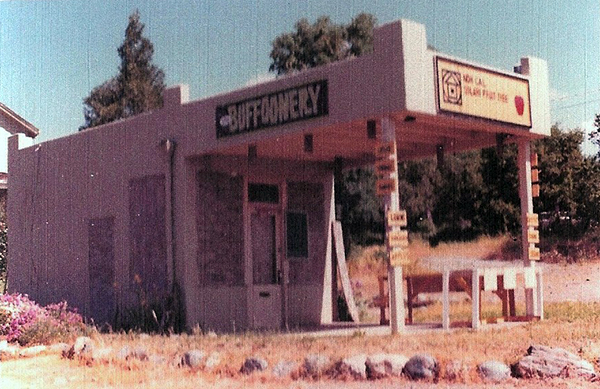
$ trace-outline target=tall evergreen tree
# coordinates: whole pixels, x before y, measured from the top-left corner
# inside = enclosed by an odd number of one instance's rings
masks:
[[[143,35],[144,24],[140,22],[139,10],[129,16],[129,22],[125,32],[125,38],[122,44],[118,49],[118,54],[121,60],[118,74],[114,77],[92,90],[89,96],[84,99],[84,110],[85,124],[79,129],[82,130],[139,114],[148,111],[156,109],[162,106],[162,95],[165,88],[164,79],[164,72],[152,63],[152,58],[154,51],[152,42]]]

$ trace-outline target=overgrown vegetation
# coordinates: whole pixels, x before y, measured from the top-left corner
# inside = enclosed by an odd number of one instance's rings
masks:
[[[41,307],[25,295],[17,294],[0,294],[0,335],[10,342],[17,342],[22,345],[37,344],[47,344],[62,341],[69,341],[80,335],[87,333],[89,329],[83,322],[82,316],[73,309],[69,308],[66,302]]]

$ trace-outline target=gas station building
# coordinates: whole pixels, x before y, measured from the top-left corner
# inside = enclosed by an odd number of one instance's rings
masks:
[[[22,149],[15,136],[9,140],[9,175],[8,212],[10,256],[9,266],[10,292],[28,293],[31,298],[43,304],[65,300],[98,323],[113,322],[118,313],[137,304],[140,296],[159,303],[176,293],[180,296],[186,325],[221,331],[296,328],[331,323],[334,319],[335,272],[332,226],[335,221],[334,198],[334,170],[373,165],[383,172],[377,186],[389,215],[400,213],[395,162],[493,146],[500,141],[517,143],[524,243],[535,227],[532,222],[531,141],[550,134],[548,68],[542,59],[523,57],[514,70],[498,70],[428,49],[424,25],[402,19],[375,29],[373,53],[281,77],[261,84],[190,102],[188,88],[182,84],[165,90],[164,108]],[[406,255],[388,236],[400,237],[403,226],[389,223],[387,248],[390,256],[390,295],[392,331],[399,332],[404,328],[402,265]],[[542,298],[527,292],[527,315],[542,317]],[[524,244],[522,268],[535,269],[535,242]]]

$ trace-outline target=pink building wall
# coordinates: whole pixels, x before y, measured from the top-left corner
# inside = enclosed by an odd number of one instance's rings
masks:
[[[228,331],[252,326],[251,266],[249,247],[249,206],[244,196],[243,214],[244,280],[236,285],[207,286],[200,283],[202,270],[198,260],[198,177],[204,169],[241,177],[245,186],[250,181],[277,183],[284,190],[290,182],[313,182],[323,186],[322,226],[311,232],[311,245],[319,249],[311,253],[311,266],[295,264],[284,258],[285,272],[295,265],[316,274],[310,281],[288,286],[286,312],[288,324],[293,326],[324,323],[332,321],[332,296],[331,223],[334,219],[333,200],[333,161],[340,156],[348,166],[363,164],[371,158],[375,140],[366,138],[365,121],[391,116],[401,131],[412,131],[403,118],[412,115],[426,120],[428,128],[441,128],[459,125],[471,134],[481,127],[481,139],[491,143],[495,132],[515,133],[532,139],[549,131],[549,118],[541,108],[547,101],[547,70],[543,61],[532,59],[529,76],[534,81],[536,101],[532,102],[533,126],[528,130],[480,120],[444,116],[436,109],[433,52],[427,49],[424,26],[408,21],[399,21],[376,28],[374,53],[198,101],[189,101],[187,86],[177,86],[166,90],[165,105],[162,109],[22,149],[14,136],[9,143],[10,185],[8,199],[10,260],[9,265],[9,287],[11,291],[26,293],[43,304],[64,299],[92,317],[97,314],[90,307],[98,306],[90,294],[89,259],[95,255],[114,258],[114,301],[122,308],[136,303],[136,292],[131,271],[132,244],[137,233],[131,226],[132,211],[131,182],[148,176],[163,177],[165,183],[164,194],[164,233],[165,283],[170,290],[174,279],[181,291],[187,326],[199,325]],[[217,139],[215,115],[217,107],[324,80],[328,83],[328,115]],[[98,249],[90,255],[90,221],[111,218],[110,232],[98,232],[112,237],[112,248],[98,237]],[[343,142],[339,134],[351,134],[359,139],[352,151],[335,145]],[[308,133],[316,139],[313,152],[303,152],[301,140]],[[482,146],[465,136],[461,148]],[[431,149],[415,149],[406,156],[431,154]],[[176,144],[172,160],[167,149],[167,140]],[[248,156],[250,144],[257,149],[256,159]],[[282,198],[280,211],[285,213],[286,205]]]

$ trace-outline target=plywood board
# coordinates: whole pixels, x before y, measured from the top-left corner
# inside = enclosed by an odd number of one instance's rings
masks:
[[[504,289],[508,290],[512,290],[516,289],[516,269],[514,268],[508,268],[504,269],[503,281],[503,285]]]
[[[390,251],[389,255],[390,259],[390,265],[393,267],[399,267],[404,266],[409,264],[408,251],[409,250],[397,248]]]
[[[524,274],[525,288],[528,289],[534,288],[536,285],[535,270],[532,268],[525,268],[524,270]]]
[[[539,225],[539,223],[538,214],[534,213],[528,213],[527,216],[527,227],[538,227]]]
[[[497,273],[496,269],[484,269],[483,273],[484,279],[484,290],[487,291],[494,291],[498,289],[497,278]]]
[[[531,163],[531,168],[534,168],[538,166],[538,154],[536,153],[531,153],[530,159]]]
[[[535,230],[528,230],[527,233],[527,242],[530,243],[539,243],[540,241],[539,235],[539,231]]]
[[[390,227],[406,227],[407,225],[407,214],[406,210],[401,210],[397,211],[388,211],[386,215],[387,219],[387,226]]]
[[[540,259],[540,252],[539,248],[535,247],[529,247],[528,252],[528,256],[530,261],[539,261]]]
[[[538,169],[532,169],[531,172],[531,181],[534,183],[538,183],[539,181],[539,173]]]
[[[399,247],[403,248],[408,246],[408,231],[406,230],[394,229],[396,230],[391,230],[387,232],[387,239],[389,247]]]
[[[352,290],[346,263],[341,222],[335,221],[333,224],[333,236],[336,259],[339,274],[341,280],[344,297],[347,304],[348,311],[354,323],[359,323],[359,316]]]
[[[381,177],[386,178],[390,175],[396,173],[397,167],[396,169],[397,164],[396,160],[388,158],[389,159],[385,159],[377,160],[375,164],[375,170],[377,177]]]
[[[397,182],[396,178],[388,178],[386,179],[378,179],[376,185],[376,192],[377,196],[384,196],[389,195],[396,191],[397,186]]]
[[[387,159],[396,155],[396,146],[395,141],[390,141],[388,142],[379,142],[376,146],[375,155],[376,159]]]

